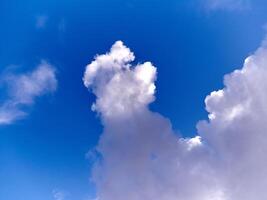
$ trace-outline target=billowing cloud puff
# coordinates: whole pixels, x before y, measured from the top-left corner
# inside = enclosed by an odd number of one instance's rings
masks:
[[[133,111],[143,109],[154,100],[154,96],[155,88],[154,81],[156,77],[156,68],[149,62],[132,67],[130,62],[134,60],[134,54],[126,47],[125,47],[121,41],[117,41],[112,47],[109,53],[97,56],[93,62],[87,66],[83,80],[86,87],[91,88],[97,97],[96,103],[91,107],[96,110],[104,116],[102,117],[127,115]]]
[[[265,190],[267,183],[267,160],[266,156],[267,150],[267,141],[266,137],[267,131],[267,126],[266,122],[267,116],[267,108],[266,104],[267,98],[267,51],[265,47],[261,47],[251,56],[246,59],[243,68],[225,76],[224,83],[226,88],[212,93],[206,98],[206,108],[209,113],[210,122],[200,122],[198,125],[198,130],[203,139],[213,151],[217,158],[216,170],[219,175],[218,177],[223,184],[226,193],[230,200],[238,199],[247,200],[257,199],[262,200],[267,198]]]
[[[156,68],[149,62],[136,65],[130,64],[134,59],[133,53],[119,41],[114,44],[109,53],[97,56],[93,62],[87,66],[84,78],[84,83],[96,96],[96,101],[93,107],[100,114],[104,127],[104,131],[97,146],[97,150],[100,155],[93,169],[92,176],[97,188],[97,196],[99,200],[145,200],[149,199],[170,200],[267,200],[265,189],[267,182],[267,141],[266,137],[267,99],[267,50],[263,47],[259,48],[253,55],[246,59],[243,68],[224,77],[225,88],[211,93],[205,100],[206,108],[209,113],[209,120],[199,122],[197,126],[198,134],[195,138],[179,138],[173,131],[169,120],[160,115],[149,110],[148,105],[154,100]]]
[[[2,83],[6,83],[4,84],[7,85],[8,94],[8,98],[4,101],[0,107],[0,124],[9,124],[13,122],[18,119],[25,117],[27,114],[24,110],[24,108],[30,105],[34,104],[35,98],[45,94],[50,93],[55,91],[57,87],[57,82],[55,73],[55,69],[49,64],[47,62],[43,61],[36,69],[29,73],[21,74],[18,75],[14,74],[8,74],[2,77]]]

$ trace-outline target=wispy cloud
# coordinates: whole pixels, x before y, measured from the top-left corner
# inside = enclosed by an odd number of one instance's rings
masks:
[[[66,21],[63,17],[59,22],[58,27],[58,31],[62,33],[64,33],[66,30]]]
[[[25,108],[33,104],[36,98],[45,94],[50,93],[55,91],[57,87],[57,81],[54,67],[45,61],[44,61],[36,67],[36,69],[31,72],[22,74],[18,74],[8,73],[2,76],[1,80],[2,84],[6,86],[8,95],[7,99],[5,99],[0,107],[0,124],[8,124],[12,123],[17,120],[23,118],[28,114],[25,112]]]
[[[67,193],[60,190],[53,190],[53,192],[52,192],[54,200],[65,200],[65,199],[67,195],[65,194]]]
[[[157,113],[150,111],[149,105],[155,98],[156,67],[149,62],[133,66],[134,54],[119,40],[112,47],[109,53],[97,56],[87,67],[83,78],[85,86],[89,88],[96,96],[96,101],[93,105],[93,109],[99,113],[104,127],[104,132],[97,147],[97,152],[101,154],[93,169],[92,177],[96,184],[97,190],[97,196],[99,200],[142,200],[147,199],[170,200],[249,200],[253,199],[262,200],[267,199],[266,189],[267,181],[266,155],[267,151],[267,142],[266,135],[267,125],[266,121],[267,113],[266,103],[267,99],[267,50],[265,46],[261,46],[256,52],[245,60],[243,68],[225,76],[224,81],[225,87],[221,90],[212,92],[205,100],[206,108],[209,113],[209,120],[199,122],[197,126],[198,134],[195,138],[179,138],[173,131],[169,120]]]
[[[250,0],[201,0],[205,8],[210,11],[223,10],[245,10],[249,8],[250,4]]]
[[[36,25],[35,23],[36,28],[40,29],[45,28],[46,25],[48,20],[48,16],[46,15],[40,15],[36,17]]]

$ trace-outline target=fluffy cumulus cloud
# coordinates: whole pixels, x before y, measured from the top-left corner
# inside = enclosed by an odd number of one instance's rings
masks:
[[[224,81],[225,87],[221,90],[213,92],[205,99],[206,108],[209,113],[209,120],[199,122],[197,126],[198,134],[195,138],[180,138],[173,132],[170,121],[159,114],[149,110],[149,104],[155,100],[155,91],[156,69],[150,62],[134,65],[134,54],[119,40],[112,47],[109,53],[97,56],[86,68],[83,80],[85,85],[96,95],[96,101],[91,108],[100,114],[104,129],[97,148],[99,155],[92,173],[92,178],[97,188],[97,199],[102,200],[145,200],[149,199],[172,200],[266,200],[267,196],[265,190],[267,183],[267,142],[266,135],[267,125],[266,121],[267,117],[267,51],[265,47],[260,47],[254,54],[245,60],[243,68],[225,76]]]
[[[267,123],[266,125],[267,109],[266,105],[267,97],[267,51],[266,47],[261,47],[254,54],[245,60],[243,68],[225,76],[224,81],[225,87],[221,90],[211,93],[206,99],[206,108],[209,113],[209,122],[199,122],[198,127],[199,133],[213,151],[217,158],[216,172],[219,174],[218,177],[223,184],[225,192],[229,200],[239,199],[248,200],[257,199],[262,200],[267,198],[265,187],[267,184],[267,161],[266,157],[267,149],[267,141],[266,137]]]
[[[207,10],[243,10],[249,8],[250,0],[204,0],[204,4]]]
[[[96,57],[95,61],[88,65],[83,79],[86,87],[91,87],[94,93],[97,97],[96,103],[91,107],[103,115],[103,117],[114,117],[115,114],[117,117],[127,115],[135,111],[144,109],[148,104],[154,100],[154,95],[155,87],[154,82],[156,75],[156,68],[149,62],[135,66],[133,69],[129,63],[134,60],[134,55],[128,48],[124,46],[122,42],[118,40],[112,47],[110,53]]]
[[[45,94],[50,93],[55,91],[57,87],[57,82],[54,67],[47,62],[43,61],[42,63],[38,65],[36,69],[31,72],[22,74],[16,74],[8,73],[1,77],[1,81],[2,85],[5,85],[7,89],[7,96],[0,106],[0,124],[9,124],[13,122],[26,116],[27,114],[25,108],[33,104],[36,98]]]

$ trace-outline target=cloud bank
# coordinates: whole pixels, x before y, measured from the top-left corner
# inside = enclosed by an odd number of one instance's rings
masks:
[[[57,87],[57,81],[54,67],[47,62],[43,61],[42,63],[38,65],[36,69],[31,72],[23,74],[18,75],[9,73],[3,76],[1,81],[7,88],[8,97],[2,103],[0,107],[0,124],[8,124],[12,123],[17,120],[23,118],[27,115],[25,108],[30,106],[30,105],[34,104],[35,99],[38,97],[55,91]]]
[[[97,56],[87,67],[83,78],[85,86],[91,90],[96,96],[96,101],[91,108],[100,115],[104,127],[104,131],[97,147],[97,151],[100,155],[93,169],[92,178],[97,188],[97,196],[99,200],[145,200],[149,199],[170,200],[267,200],[266,186],[267,182],[267,142],[266,135],[267,125],[266,121],[267,117],[267,50],[263,45],[256,52],[245,60],[243,68],[225,76],[224,81],[225,88],[212,92],[205,100],[206,108],[209,113],[209,120],[199,122],[197,126],[198,134],[195,138],[181,138],[174,134],[169,120],[159,114],[149,110],[149,104],[155,100],[155,92],[156,68],[150,62],[134,65],[134,54],[119,40],[112,47],[109,53]]]

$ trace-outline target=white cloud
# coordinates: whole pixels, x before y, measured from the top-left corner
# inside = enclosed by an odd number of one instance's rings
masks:
[[[204,5],[208,11],[209,10],[213,11],[216,10],[241,10],[248,9],[250,5],[250,0],[202,0],[204,1]]]
[[[97,98],[96,102],[92,108],[100,113],[105,117],[114,116],[114,115],[121,116],[131,113],[131,110],[141,110],[154,100],[154,94],[155,88],[154,81],[156,77],[156,68],[149,62],[135,66],[133,70],[129,63],[134,60],[134,55],[128,48],[124,46],[122,42],[118,40],[112,47],[110,53],[103,55],[97,56],[93,62],[87,66],[83,80],[86,87],[92,88],[93,91]]]
[[[201,137],[200,136],[196,136],[192,138],[184,138],[186,139],[182,138],[180,140],[181,142],[185,142],[187,145],[187,149],[190,151],[195,148],[196,148],[201,145],[202,145]]]
[[[230,200],[235,199],[241,199],[245,200],[256,199],[262,200],[267,198],[265,187],[267,183],[267,171],[266,167],[267,163],[266,157],[267,149],[266,131],[267,127],[266,123],[267,109],[266,103],[267,99],[267,49],[261,46],[253,55],[246,59],[243,68],[225,76],[224,82],[225,86],[220,95],[213,95],[216,93],[212,93],[206,99],[206,107],[209,113],[215,115],[209,122],[199,122],[198,129],[200,134],[210,147],[218,156],[217,169],[218,177],[223,184],[228,196]]]
[[[169,200],[262,200],[267,199],[266,187],[267,183],[267,141],[266,137],[267,131],[267,105],[267,49],[263,46],[258,49],[255,54],[246,59],[243,68],[225,76],[224,81],[225,87],[221,90],[211,93],[205,100],[206,108],[209,113],[209,121],[201,121],[197,126],[199,135],[194,138],[183,139],[176,136],[173,131],[169,120],[160,115],[149,110],[148,105],[154,100],[156,68],[150,63],[135,65],[130,64],[134,59],[133,53],[119,41],[114,44],[109,53],[97,56],[93,62],[87,66],[84,78],[85,85],[92,90],[96,97],[95,109],[100,115],[105,129],[100,139],[97,150],[101,155],[93,170],[92,176],[97,188],[97,195],[99,200],[144,200],[148,199]]]
[[[103,159],[94,168],[93,178],[96,183],[98,191],[98,198],[101,200],[122,200],[127,196],[127,200],[152,199],[168,200],[177,199],[198,199],[199,195],[208,199],[211,194],[220,192],[215,179],[212,176],[212,169],[205,174],[199,173],[211,167],[200,159],[205,150],[200,147],[201,142],[199,137],[189,140],[181,140],[173,133],[170,122],[159,114],[151,112],[148,108],[148,104],[154,100],[155,87],[154,82],[156,78],[156,68],[149,62],[132,66],[130,62],[134,60],[134,56],[132,52],[119,41],[114,44],[109,53],[103,55],[97,56],[93,62],[88,65],[84,77],[84,84],[91,89],[97,97],[94,109],[101,115],[104,126],[104,132],[99,143],[98,150]],[[190,188],[196,188],[193,193]],[[196,178],[199,182],[194,181]]]
[[[18,74],[7,74],[2,78],[2,82],[7,86],[8,94],[8,98],[4,101],[0,107],[0,124],[9,124],[13,122],[26,116],[27,114],[24,108],[33,104],[36,98],[45,94],[50,93],[55,91],[57,87],[57,82],[55,73],[55,69],[51,65],[44,61],[38,65],[36,69],[29,73],[22,74],[16,75]]]

